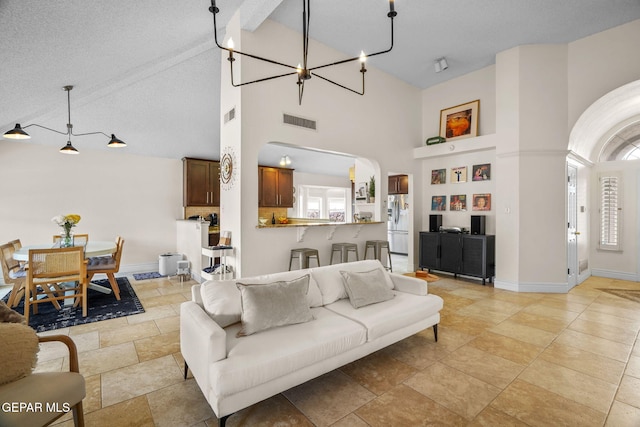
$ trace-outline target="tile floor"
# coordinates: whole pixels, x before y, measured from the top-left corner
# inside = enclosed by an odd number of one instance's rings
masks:
[[[430,292],[445,298],[437,344],[430,328],[376,353],[271,398],[231,416],[227,426],[406,426],[429,425],[481,426],[640,426],[640,304],[602,291],[606,288],[640,289],[639,283],[593,277],[567,294],[520,294],[495,289],[475,282],[444,277],[429,285]],[[183,363],[179,350],[179,304],[190,297],[189,283],[163,279],[140,281],[129,278],[147,311],[143,314],[55,331],[72,336],[79,348],[81,372],[86,376],[87,396],[84,402],[87,426],[214,426],[218,423],[193,378],[182,380]],[[63,370],[69,364],[59,344],[42,345],[37,371]],[[58,425],[73,425],[68,415]]]

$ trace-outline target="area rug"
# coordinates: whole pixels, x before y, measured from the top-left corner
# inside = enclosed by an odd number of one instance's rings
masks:
[[[137,280],[143,280],[161,278],[167,276],[162,275],[158,272],[152,272],[148,273],[137,273],[133,274],[134,279]]]
[[[601,291],[629,300],[636,302],[640,302],[640,290],[621,289],[617,289],[599,288]]]
[[[414,272],[404,273],[405,276],[407,276],[416,278],[424,280],[428,282],[434,282],[440,279],[438,276],[422,271],[419,275]]]
[[[58,311],[51,303],[43,303],[38,305],[38,314],[30,314],[30,326],[38,332],[41,332],[106,320],[146,312],[126,277],[120,277],[116,279],[119,287],[121,300],[117,301],[113,293],[106,294],[90,289],[88,291],[88,302],[87,317],[82,317],[82,307],[64,306]],[[110,288],[108,280],[93,280],[92,283]],[[24,297],[19,305],[13,309],[20,313],[24,314]],[[2,299],[6,302],[9,294]]]

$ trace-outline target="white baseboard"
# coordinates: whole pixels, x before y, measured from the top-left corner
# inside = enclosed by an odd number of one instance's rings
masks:
[[[495,279],[494,282],[494,287],[497,289],[510,290],[508,291],[527,293],[531,292],[534,293],[567,293],[570,289],[568,283],[541,283],[516,283]]]
[[[615,279],[631,281],[640,281],[637,273],[633,273],[617,271],[612,270],[596,269],[591,269],[591,275],[595,276]]]

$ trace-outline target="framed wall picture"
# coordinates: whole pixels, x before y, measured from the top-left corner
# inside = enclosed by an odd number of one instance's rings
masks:
[[[477,211],[486,211],[491,210],[491,194],[486,193],[484,194],[473,194],[472,205],[472,210]]]
[[[482,181],[491,179],[491,164],[481,164],[477,165],[472,165],[472,181]]]
[[[467,181],[467,168],[468,167],[464,166],[462,167],[451,168],[451,183],[462,183]]]
[[[357,184],[355,193],[356,192],[355,196],[357,201],[365,201],[367,200],[368,188],[368,183],[366,182],[361,182]]]
[[[479,115],[479,100],[475,100],[467,103],[441,110],[440,121],[440,136],[445,138],[450,141],[477,136]]]
[[[446,182],[446,169],[435,169],[437,170],[432,170],[431,180],[431,184],[445,184]]]
[[[445,211],[446,209],[447,199],[446,195],[442,195],[440,196],[432,196],[432,201],[431,210],[434,211]]]
[[[463,195],[452,195],[450,201],[450,211],[466,211],[467,209],[466,194],[461,194]]]

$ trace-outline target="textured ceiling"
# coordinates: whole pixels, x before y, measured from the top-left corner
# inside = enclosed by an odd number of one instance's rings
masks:
[[[0,56],[2,63],[0,74],[0,130],[7,131],[17,122],[25,124],[34,122],[63,131],[67,122],[66,94],[60,89],[66,84],[76,85],[71,94],[71,120],[77,133],[97,131],[114,134],[128,142],[127,151],[134,154],[173,158],[188,156],[215,157],[219,156],[219,76],[220,56],[212,41],[212,21],[208,0],[177,1],[173,0],[67,0],[45,1],[1,0],[0,5]],[[513,46],[534,43],[565,43],[640,18],[640,0],[459,0],[455,2],[428,0],[395,0],[397,12],[395,46],[391,53],[371,59],[370,63],[421,89],[493,64],[496,53]],[[389,33],[386,0],[312,0],[311,36],[348,54],[378,50],[388,45]],[[242,7],[242,21],[248,27],[255,27],[273,11],[270,17],[294,29],[300,27],[302,0],[218,0],[220,22],[223,26],[238,7]],[[31,143],[63,146],[67,139],[62,136],[30,127]],[[78,149],[103,149],[107,139],[92,136],[78,139],[74,144]],[[447,57],[449,69],[437,75],[433,70],[433,60],[441,56]]]

